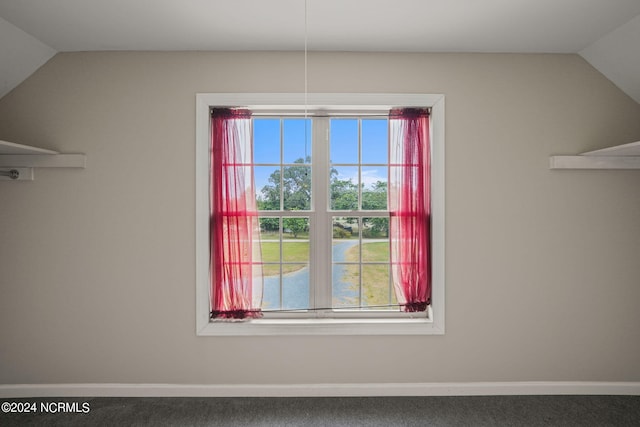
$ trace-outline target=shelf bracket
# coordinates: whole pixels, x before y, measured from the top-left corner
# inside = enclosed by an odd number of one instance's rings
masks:
[[[12,168],[8,169],[0,169],[0,181],[8,180],[15,181],[19,181],[28,180],[30,181],[34,179],[33,168]]]

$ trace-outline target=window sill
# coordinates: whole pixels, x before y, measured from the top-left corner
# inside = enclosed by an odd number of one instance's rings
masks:
[[[202,336],[265,336],[304,335],[308,336],[319,335],[441,335],[445,332],[432,319],[426,318],[385,319],[381,318],[377,319],[266,319],[265,318],[239,322],[217,321],[207,323],[197,331],[197,335]]]

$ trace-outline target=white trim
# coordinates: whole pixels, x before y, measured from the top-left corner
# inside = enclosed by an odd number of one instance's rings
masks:
[[[428,316],[433,322],[433,334],[445,334],[445,193],[445,98],[442,96],[431,104],[431,151],[431,183],[431,196],[432,204],[431,209],[432,269],[432,309]]]
[[[432,335],[439,335],[444,333],[431,319],[389,318],[354,319],[346,318],[295,318],[291,319],[269,318],[264,318],[242,322],[220,322],[208,323],[199,331],[198,335],[215,336],[298,335]]]
[[[309,110],[320,110],[334,108],[339,105],[342,110],[352,110],[356,111],[369,110],[386,110],[396,107],[426,107],[434,105],[445,97],[441,94],[385,94],[363,93],[309,93],[307,99],[308,103],[305,108]],[[303,93],[198,93],[195,98],[208,106],[237,107],[264,110],[291,110],[298,109],[303,111],[305,107],[305,98]]]
[[[586,152],[573,156],[550,156],[550,169],[640,169],[640,141],[597,150]]]
[[[196,335],[209,323],[209,293],[207,283],[209,279],[209,256],[209,237],[204,230],[209,230],[208,216],[209,208],[209,190],[208,179],[202,178],[207,176],[209,168],[209,146],[208,142],[210,135],[209,125],[210,105],[208,99],[199,93],[196,97],[196,136],[195,159],[195,183],[196,197],[195,220],[195,240],[196,300]]]
[[[296,384],[228,384],[219,385],[209,384],[116,384],[112,383],[92,384],[14,384],[0,385],[0,398],[51,397],[328,397],[383,396],[462,396],[507,395],[640,395],[640,382],[598,382],[576,381],[574,382],[480,382],[420,383]]]
[[[86,155],[82,154],[4,154],[0,156],[0,167],[17,167],[60,168],[86,168]]]
[[[582,153],[582,155],[589,156],[640,156],[640,141],[635,142],[606,148]]]
[[[0,140],[0,155],[8,154],[17,155],[28,154],[26,155],[37,154],[46,154],[53,155],[60,154],[56,151],[14,143],[7,141]]]
[[[574,156],[552,156],[550,159],[550,169],[640,169],[640,156],[618,156],[588,155],[587,154]]]
[[[444,94],[357,94],[349,93],[308,94],[306,106],[304,94],[297,93],[196,93],[196,222],[196,336],[240,335],[439,335],[444,334],[445,306],[445,252],[444,248],[445,238],[445,148],[444,144],[445,120]],[[209,182],[207,178],[209,151],[209,119],[211,106],[234,107],[243,107],[251,109],[271,110],[296,109],[320,110],[338,107],[343,111],[368,111],[388,110],[395,107],[431,107],[432,133],[432,243],[434,249],[432,263],[433,270],[432,305],[428,319],[331,319],[273,320],[261,319],[250,322],[209,322],[208,251],[209,240],[208,225]]]

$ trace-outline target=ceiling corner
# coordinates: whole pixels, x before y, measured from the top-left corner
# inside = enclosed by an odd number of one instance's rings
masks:
[[[57,51],[9,22],[0,17],[0,98],[3,97],[27,78],[57,53]]]
[[[636,101],[640,104],[640,14],[596,41],[578,53],[595,68]]]

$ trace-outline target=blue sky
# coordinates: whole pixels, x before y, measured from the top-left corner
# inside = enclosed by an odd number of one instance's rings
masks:
[[[260,164],[280,164],[280,119],[256,118],[253,125],[254,137],[254,151],[256,187],[259,195],[262,187],[268,183],[268,178],[279,167],[275,166],[260,166]],[[330,154],[331,162],[335,164],[356,164],[358,156],[358,119],[331,119],[330,140]],[[283,120],[282,130],[283,136],[283,163],[292,163],[301,158],[311,155],[312,138],[311,119],[293,118]],[[362,164],[374,164],[387,163],[388,154],[387,145],[387,119],[362,119]],[[380,166],[363,166],[361,174],[362,180],[366,187],[379,180],[386,181],[387,177],[387,168]],[[339,173],[339,179],[352,179],[355,184],[358,180],[358,171],[356,166],[335,166]]]

